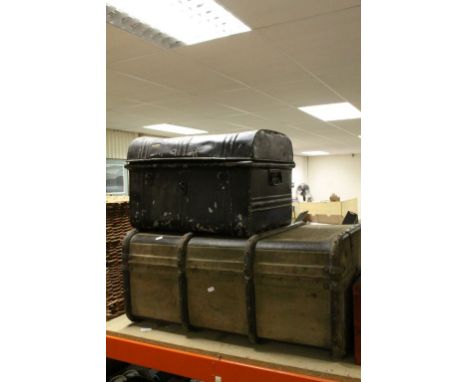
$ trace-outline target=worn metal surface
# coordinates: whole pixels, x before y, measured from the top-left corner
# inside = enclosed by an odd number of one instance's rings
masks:
[[[138,233],[130,239],[128,257],[123,256],[128,270],[127,287],[131,292],[127,293],[129,319],[153,319],[184,324],[181,304],[185,304],[180,294],[181,243],[186,243],[185,272],[187,313],[191,326],[249,335],[250,339],[263,338],[316,346],[329,349],[334,357],[342,357],[350,346],[351,326],[351,283],[358,270],[359,255],[360,226],[323,226],[303,225],[294,229],[279,230],[271,236],[264,235],[250,241],[237,238],[194,236],[190,238],[171,234]]]
[[[128,168],[130,172],[130,219],[133,226],[146,231],[163,231],[221,233],[239,237],[248,237],[256,233],[287,225],[291,222],[292,207],[291,190],[291,171],[294,166],[291,142],[284,134],[266,130],[220,135],[187,137],[163,139],[150,137],[137,138],[131,145],[128,152]]]
[[[193,236],[193,233],[188,233],[183,235],[178,246],[177,251],[177,264],[178,274],[179,296],[180,320],[182,325],[185,330],[189,330],[190,326],[189,318],[188,305],[187,289],[186,268],[186,253],[188,243]]]
[[[127,159],[132,163],[157,159],[180,160],[187,159],[242,160],[269,161],[285,163],[293,162],[293,154],[291,142],[287,136],[281,133],[270,130],[257,130],[252,131],[228,134],[210,135],[198,135],[183,137],[168,138],[142,137],[135,139],[129,147]]]
[[[305,222],[299,222],[292,225],[275,229],[276,230],[269,231],[259,234],[254,235],[247,240],[244,259],[244,271],[245,293],[248,333],[249,340],[254,344],[258,341],[257,331],[256,314],[255,291],[254,273],[255,253],[256,246],[259,241],[286,231],[297,228],[305,224]]]
[[[138,233],[138,229],[133,229],[127,233],[123,241],[122,258],[122,268],[124,284],[125,310],[125,312],[128,318],[133,321],[138,321],[138,318],[133,315],[132,310],[132,299],[130,293],[130,273],[128,265],[130,254],[130,243],[132,238]]]

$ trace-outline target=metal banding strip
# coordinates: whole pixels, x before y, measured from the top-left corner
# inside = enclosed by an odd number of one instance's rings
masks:
[[[351,282],[352,278],[350,278],[351,273],[346,273],[345,267],[342,263],[342,256],[337,255],[337,248],[344,246],[349,246],[349,248],[345,248],[344,251],[351,251],[351,235],[360,230],[360,225],[349,228],[342,232],[336,238],[329,253],[329,263],[328,268],[330,295],[330,303],[331,341],[331,359],[341,359],[346,353],[347,338],[346,337],[346,324],[342,318],[346,313],[344,310],[345,303],[344,298],[350,298],[345,296],[345,281]]]
[[[293,198],[289,197],[287,198],[280,198],[268,200],[264,200],[260,201],[250,202],[249,206],[253,209],[264,207],[274,206],[276,204],[284,204],[286,203],[291,204]]]
[[[251,202],[258,201],[268,200],[272,199],[283,198],[287,198],[291,199],[291,194],[289,193],[287,194],[279,194],[266,196],[252,197],[250,199]]]
[[[225,165],[231,162],[241,165],[251,165],[255,164],[259,166],[286,168],[291,168],[295,166],[294,162],[290,162],[278,160],[254,160],[242,157],[228,157],[224,158],[214,157],[164,157],[150,156],[149,158],[141,159],[128,159],[127,162],[131,164],[145,165],[143,164],[151,165],[162,162],[185,162],[193,164],[199,162],[204,165],[214,162],[216,164],[221,164]]]
[[[182,236],[178,244],[177,251],[177,260],[178,282],[179,303],[180,315],[180,320],[183,328],[188,331],[190,328],[190,324],[188,306],[187,288],[186,267],[187,247],[190,240],[194,235],[191,231]]]
[[[245,287],[246,309],[246,313],[248,336],[250,342],[255,343],[258,341],[256,326],[256,311],[255,296],[254,273],[254,269],[255,251],[257,243],[261,240],[274,235],[288,231],[306,224],[302,221],[288,226],[282,227],[269,231],[251,236],[247,241],[244,256],[244,281]]]
[[[140,319],[133,315],[132,310],[131,300],[130,285],[130,275],[128,263],[130,252],[130,247],[131,239],[139,232],[137,229],[133,229],[127,233],[123,241],[122,256],[122,266],[123,276],[124,290],[125,310],[126,316],[132,321],[139,321]]]
[[[287,204],[274,205],[266,207],[256,208],[251,208],[250,212],[267,211],[278,208],[284,208],[286,207],[291,208],[291,203],[285,203]]]

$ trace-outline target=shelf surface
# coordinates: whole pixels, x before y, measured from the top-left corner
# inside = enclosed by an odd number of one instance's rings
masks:
[[[178,325],[168,324],[163,325],[152,322],[131,323],[123,314],[107,322],[107,357],[209,382],[259,381],[318,382],[349,382],[360,381],[360,367],[353,364],[351,357],[338,362],[329,360],[329,352],[320,349],[271,341],[267,341],[258,345],[252,345],[242,336],[207,330],[199,330],[185,334]]]

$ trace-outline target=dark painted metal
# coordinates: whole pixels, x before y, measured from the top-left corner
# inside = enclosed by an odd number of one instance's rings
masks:
[[[179,299],[180,318],[182,327],[187,331],[190,330],[190,324],[188,306],[187,288],[186,269],[186,263],[187,247],[188,243],[193,236],[193,233],[188,233],[183,235],[178,245],[177,252],[177,263],[178,277]]]
[[[268,129],[234,134],[211,135],[171,138],[140,137],[133,141],[129,148],[127,157],[130,176],[130,220],[133,226],[143,231],[174,232],[201,232],[215,234],[225,234],[237,237],[249,237],[255,234],[290,224],[292,212],[291,181],[291,171],[294,166],[291,140],[285,135]]]
[[[211,135],[199,135],[170,138],[140,137],[134,140],[129,148],[127,158],[130,162],[166,159],[175,160],[187,159],[196,160],[219,159],[236,161],[245,160],[289,163],[293,161],[293,154],[291,140],[285,135],[275,131],[263,129],[238,133]]]

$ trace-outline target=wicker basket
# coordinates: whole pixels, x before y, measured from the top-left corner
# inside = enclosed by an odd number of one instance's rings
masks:
[[[129,208],[128,197],[107,197],[106,204],[106,314],[107,320],[124,312],[124,295],[122,269],[122,242],[126,233],[132,229],[128,215]]]

